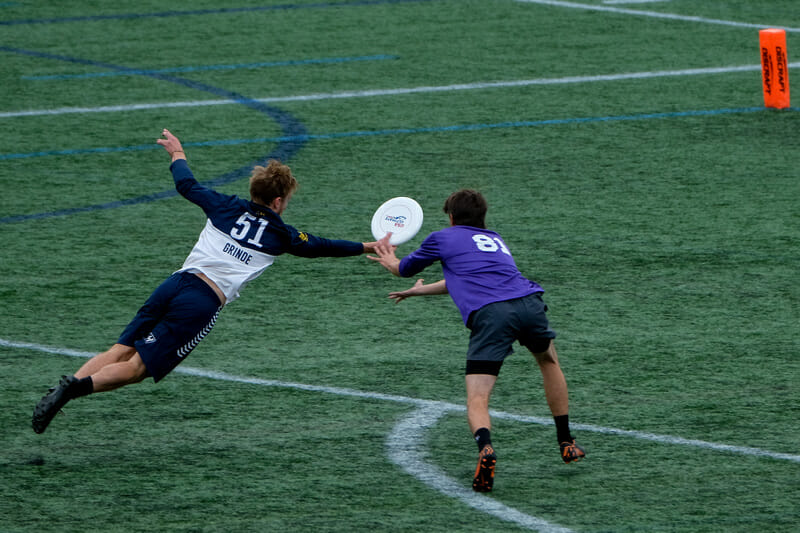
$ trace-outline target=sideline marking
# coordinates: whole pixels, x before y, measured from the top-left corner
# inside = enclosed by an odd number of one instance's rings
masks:
[[[626,4],[656,3],[669,2],[672,0],[603,0],[603,4],[611,5]]]
[[[210,146],[258,143],[277,143],[281,145],[302,145],[311,140],[323,140],[358,137],[368,137],[390,135],[403,135],[427,133],[479,131],[495,129],[520,128],[595,123],[710,116],[741,113],[768,112],[798,112],[800,108],[790,108],[782,110],[768,110],[762,106],[750,108],[706,110],[598,117],[592,117],[484,124],[368,131],[342,132],[341,133],[288,135],[272,138],[225,140],[198,142],[186,142],[183,146]],[[174,188],[162,192],[143,195],[138,197],[87,206],[61,209],[57,211],[5,216],[0,218],[0,224],[17,223],[32,220],[38,220],[139,204],[172,197],[177,194]],[[0,160],[15,159],[56,155],[69,155],[152,150],[160,148],[158,145],[151,144],[127,147],[104,148],[42,152],[23,154],[0,154]],[[251,168],[247,166],[202,183],[212,187],[241,178]]]
[[[513,522],[523,527],[547,533],[569,533],[570,530],[516,510],[486,496],[474,493],[448,476],[435,465],[428,463],[423,450],[416,446],[408,447],[408,442],[423,442],[423,431],[434,425],[441,417],[450,412],[464,412],[466,407],[442,401],[426,400],[396,395],[361,391],[338,387],[331,387],[236,376],[221,372],[211,371],[191,367],[179,366],[173,372],[192,376],[238,383],[284,388],[369,399],[376,399],[417,406],[414,411],[399,420],[386,439],[389,457],[392,462],[417,479],[448,497],[454,498],[469,506],[503,520]],[[753,448],[720,444],[677,437],[584,424],[573,424],[574,428],[590,432],[626,436],[668,444],[691,446],[745,455],[790,461],[800,463],[800,455],[779,453]],[[62,348],[55,348],[33,343],[11,341],[0,338],[0,347],[27,349],[52,354],[86,358],[94,357],[95,353]],[[491,417],[543,425],[554,425],[552,418],[516,415],[492,410]]]
[[[224,381],[285,388],[333,394],[337,395],[389,401],[426,408],[434,406],[445,411],[465,411],[466,407],[443,401],[428,400],[388,394],[362,391],[346,388],[314,385],[237,376],[225,373],[190,367],[180,366],[173,371],[182,374]],[[724,444],[665,435],[586,424],[570,423],[573,427],[585,431],[603,434],[631,437],[665,444],[689,446],[724,452],[800,463],[800,455],[776,452],[757,448]],[[80,351],[63,348],[56,348],[33,343],[11,341],[0,338],[0,347],[27,349],[52,354],[86,358],[93,357],[97,353]],[[491,410],[491,417],[540,425],[555,425],[551,418],[521,415]]]
[[[533,86],[604,82],[672,77],[734,73],[740,72],[761,71],[761,65],[752,65],[657,71],[652,71],[586,76],[575,76],[556,78],[544,78],[491,82],[478,82],[437,86],[424,86],[408,88],[362,90],[275,97],[251,98],[254,102],[269,103],[297,102],[335,99],[358,98],[459,91]],[[111,112],[122,112],[171,108],[202,107],[207,106],[230,105],[236,103],[224,98],[224,100],[202,100],[175,102],[149,103],[91,107],[66,107],[54,109],[10,111],[0,113],[0,119],[6,118]],[[787,68],[800,68],[800,62],[789,63]]]
[[[346,138],[428,133],[479,131],[493,129],[519,128],[605,122],[618,122],[676,118],[700,117],[765,112],[772,112],[766,107],[758,107],[679,111],[672,112],[590,117],[580,117],[526,121],[514,121],[495,123],[481,123],[461,125],[375,130],[368,130],[287,136],[188,142],[182,144],[186,147],[231,146],[250,144],[264,144],[294,141],[331,140]],[[162,146],[155,144],[115,147],[104,147],[80,149],[53,150],[25,153],[0,154],[0,161],[5,160],[68,155],[81,155],[160,150]],[[800,111],[800,108],[791,107],[780,111]],[[0,223],[4,222],[6,218],[0,218]]]
[[[768,28],[774,28],[783,29],[789,32],[800,32],[800,28],[794,28],[769,24],[759,24],[739,22],[716,19],[712,19],[696,16],[665,13],[650,11],[645,11],[599,5],[592,5],[556,0],[514,0],[521,3],[527,3],[593,11],[601,11],[628,15],[675,20],[737,27],[761,29]]]

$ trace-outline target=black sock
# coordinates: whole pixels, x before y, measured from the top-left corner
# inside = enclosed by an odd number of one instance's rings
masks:
[[[573,438],[570,433],[569,424],[569,419],[568,415],[561,415],[559,416],[554,416],[555,426],[556,424],[557,437],[559,444],[565,442],[572,442]]]
[[[93,391],[93,382],[91,376],[81,379],[72,386],[69,391],[69,396],[73,399],[91,394]]]
[[[490,430],[487,428],[481,428],[476,431],[474,435],[479,451],[482,451],[485,446],[491,444]]]

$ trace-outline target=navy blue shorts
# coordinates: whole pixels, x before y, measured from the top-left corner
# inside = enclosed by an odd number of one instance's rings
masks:
[[[475,361],[502,361],[513,352],[512,345],[515,340],[535,352],[545,351],[550,339],[555,339],[556,333],[550,329],[546,313],[547,308],[542,298],[541,291],[524,297],[489,304],[472,313],[468,325],[471,330],[467,359]]]
[[[153,292],[121,335],[118,344],[135,347],[154,381],[158,382],[177,366],[212,329],[222,308],[219,298],[210,286],[196,275],[184,272],[171,275]]]

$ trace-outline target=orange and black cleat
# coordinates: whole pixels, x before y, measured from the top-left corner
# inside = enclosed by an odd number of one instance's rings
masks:
[[[574,439],[571,440],[573,441],[560,443],[561,457],[565,463],[576,462],[585,457],[585,450],[576,444]]]
[[[475,492],[489,492],[492,490],[497,457],[491,445],[486,445],[481,451],[479,455],[479,460],[476,469],[472,487]]]

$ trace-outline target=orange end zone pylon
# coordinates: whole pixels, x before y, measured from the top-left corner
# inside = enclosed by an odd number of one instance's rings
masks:
[[[786,31],[781,29],[763,29],[759,33],[761,52],[762,74],[763,90],[765,107],[782,109],[790,107],[790,93],[788,63],[786,45]]]

